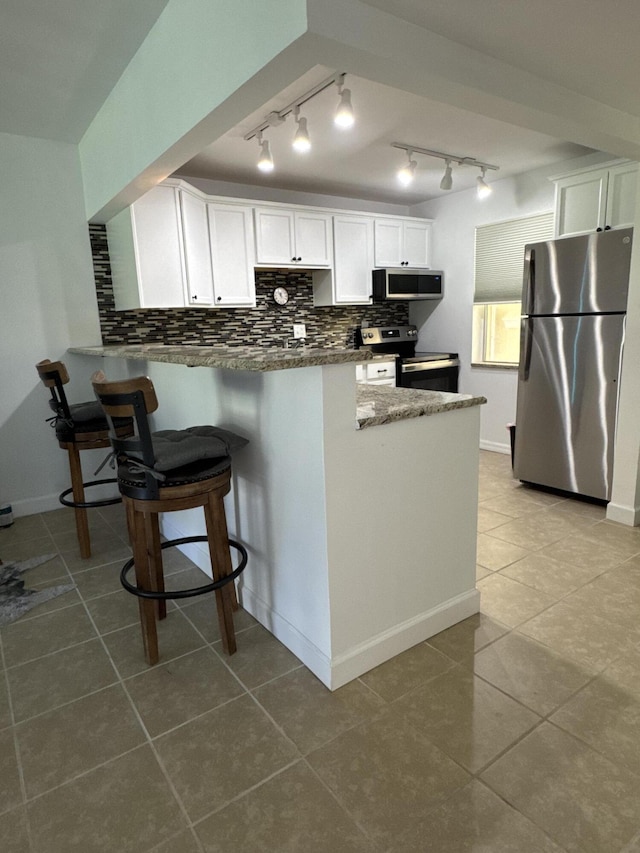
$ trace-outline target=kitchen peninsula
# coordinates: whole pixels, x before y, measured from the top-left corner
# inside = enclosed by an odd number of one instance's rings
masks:
[[[244,542],[250,554],[239,590],[243,606],[295,654],[331,690],[479,610],[479,594],[475,588],[475,558],[479,432],[480,397],[355,385],[355,364],[371,357],[370,353],[344,349],[221,347],[140,344],[73,348],[71,352],[102,368],[112,380],[145,373],[152,378],[161,404],[153,419],[157,429],[214,423],[245,435],[251,443],[234,457],[233,489],[226,505],[230,534]],[[164,532],[170,538],[201,533],[204,522],[199,512],[173,513],[164,520]],[[186,553],[207,572],[208,555],[193,544]]]

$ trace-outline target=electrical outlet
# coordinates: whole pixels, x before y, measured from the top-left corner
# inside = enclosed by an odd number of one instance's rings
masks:
[[[306,325],[303,323],[293,323],[293,339],[299,339],[306,338]]]

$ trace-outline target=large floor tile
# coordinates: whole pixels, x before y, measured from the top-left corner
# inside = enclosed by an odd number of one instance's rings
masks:
[[[591,571],[595,576],[622,563],[628,556],[627,550],[623,548],[618,548],[611,544],[600,540],[592,528],[564,538],[542,549],[539,553],[564,563],[573,565],[584,571]]]
[[[207,853],[230,853],[234,851],[259,851],[263,853],[327,853],[375,853],[379,848],[368,839],[307,767],[299,762],[199,824],[195,829]]]
[[[93,771],[30,802],[27,806],[33,844],[33,853],[133,853],[145,853],[164,840],[173,836],[185,826],[184,818],[167,782],[150,748],[143,746]]]
[[[17,725],[16,731],[27,796],[34,797],[140,745],[146,738],[121,685],[115,685]]]
[[[95,632],[83,605],[79,604],[48,614],[28,619],[22,619],[0,629],[6,665],[13,666],[85,641],[96,637]]]
[[[404,718],[448,755],[472,773],[476,773],[500,753],[509,747],[540,721],[540,717],[473,674],[467,668],[459,666],[393,704],[394,713]]]
[[[529,551],[511,543],[505,542],[488,534],[479,534],[477,538],[477,555],[476,559],[478,564],[492,571],[496,571],[528,555]]]
[[[513,580],[499,572],[478,582],[477,587],[481,594],[481,607],[482,613],[510,627],[514,627],[529,619],[544,610],[555,602],[555,598],[518,581]]]
[[[176,609],[169,613],[167,618],[157,623],[160,662],[164,663],[205,646],[203,638],[184,617],[180,611]],[[112,659],[121,677],[125,678],[150,669],[145,659],[140,625],[136,624],[113,632],[106,633],[103,638]]]
[[[155,737],[237,697],[244,692],[242,687],[211,649],[203,648],[164,664],[159,664],[126,681],[126,687],[151,737]]]
[[[65,563],[68,569],[72,574],[99,566],[104,566],[118,562],[122,566],[131,556],[131,548],[116,536],[107,549],[103,548],[92,549],[92,553],[90,557],[86,558],[81,557],[77,549],[61,552],[61,556]]]
[[[181,609],[184,615],[202,635],[208,643],[214,643],[220,639],[220,632],[215,599],[212,595],[204,595],[194,599],[188,599],[176,602]],[[256,620],[245,610],[241,607],[233,613],[234,630],[237,635],[241,632],[258,624]],[[239,637],[237,642],[242,642]]]
[[[122,588],[118,591],[89,600],[86,605],[99,633],[103,634],[115,630],[138,624],[139,620],[139,602],[137,597]]]
[[[394,712],[350,730],[309,755],[307,759],[342,804],[371,838],[381,845],[390,845],[405,831],[419,821],[421,814],[442,802],[470,779],[469,775],[404,718],[402,713]]]
[[[546,716],[568,699],[594,676],[597,670],[567,660],[549,648],[538,643],[532,639],[516,633],[510,633],[477,654],[475,658],[474,671],[478,675],[539,714]]]
[[[580,517],[545,509],[532,515],[527,515],[504,524],[492,531],[492,536],[517,546],[534,551],[573,534],[588,525],[592,524],[591,520]]]
[[[393,845],[389,853],[416,853],[423,850],[432,850],[438,853],[563,853],[562,849],[531,821],[511,807],[481,783],[474,781],[455,793],[446,803],[428,814],[419,826],[403,833],[399,842]]]
[[[594,538],[598,542],[605,543],[618,550],[623,550],[628,557],[632,557],[640,554],[640,529],[637,527],[631,527],[606,520],[604,520],[590,527],[587,532],[589,536]]]
[[[11,692],[12,702],[16,723],[50,710],[114,683],[117,679],[117,675],[100,641],[96,638],[55,653],[12,668],[7,671]]]
[[[482,507],[506,516],[505,522],[541,511],[550,503],[548,494],[540,492],[531,492],[527,490],[521,489],[495,497],[483,502]],[[555,502],[561,499],[556,497]]]
[[[454,666],[454,661],[436,649],[425,643],[420,643],[386,662],[363,674],[360,678],[363,683],[386,701],[392,701],[420,686]]]
[[[104,595],[122,590],[120,579],[120,573],[122,566],[121,561],[110,564],[96,567],[77,572],[73,575],[73,579],[82,598],[86,601]]]
[[[195,835],[193,828],[182,831],[148,851],[148,853],[202,853],[202,848]]]
[[[640,775],[640,740],[637,735],[640,730],[640,697],[629,693],[603,675],[591,682],[552,716],[551,721],[587,743],[616,763]]]
[[[237,650],[233,655],[227,656],[222,649],[221,641],[215,642],[214,647],[247,689],[252,689],[261,685],[302,665],[299,659],[293,654],[269,632],[257,623],[255,626],[239,634],[237,638]]]
[[[9,701],[9,694],[6,680],[2,671],[0,671],[0,730],[12,724],[13,721]]]
[[[13,730],[8,728],[0,731],[0,814],[13,809],[22,804],[23,800],[17,760]]]
[[[185,806],[191,820],[196,821],[283,768],[298,757],[298,752],[290,741],[283,737],[261,709],[246,695],[216,709],[157,739],[155,743],[162,761]]]
[[[559,844],[572,853],[618,853],[637,831],[640,824],[640,778],[613,763],[573,737],[548,723],[544,723],[486,770],[482,778],[501,796],[545,831]]]
[[[555,598],[559,598],[564,596],[597,577],[604,570],[587,565],[574,565],[551,556],[553,550],[556,546],[552,545],[526,557],[512,564],[501,570],[501,574]]]
[[[481,613],[477,613],[443,631],[429,639],[428,644],[439,650],[448,657],[458,662],[468,663],[472,662],[476,652],[506,633],[509,629],[504,625]]]
[[[563,600],[518,627],[519,633],[532,637],[567,658],[589,666],[602,669],[635,646],[635,641],[627,629],[596,614],[585,615],[580,608],[571,606]]]
[[[307,668],[301,667],[257,689],[254,695],[267,712],[304,754],[322,745],[348,729],[372,717],[387,704],[358,679],[331,693]]]
[[[42,515],[38,514],[15,518],[12,526],[0,528],[0,549],[7,545],[22,541],[27,541],[48,536],[50,532],[45,523]]]
[[[24,808],[21,807],[0,815],[0,838],[2,841],[3,849],[12,853],[31,853],[31,850],[28,833],[26,813]]]
[[[566,604],[581,610],[587,620],[592,616],[600,616],[617,625],[625,628],[640,642],[640,588],[620,581],[614,573],[607,573],[597,578],[570,595],[565,600]]]
[[[2,549],[2,558],[5,563],[12,561],[22,561],[33,557],[51,554],[55,555],[56,551],[55,545],[51,536],[48,534],[44,536],[36,538],[19,539],[0,545]]]
[[[510,520],[510,516],[500,513],[488,508],[486,505],[479,505],[478,510],[477,529],[478,533],[486,532]]]

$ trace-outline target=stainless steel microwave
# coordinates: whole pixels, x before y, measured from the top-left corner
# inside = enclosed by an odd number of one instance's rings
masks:
[[[443,271],[434,270],[386,268],[373,270],[372,277],[374,302],[401,301],[439,299],[443,297],[444,276]]]

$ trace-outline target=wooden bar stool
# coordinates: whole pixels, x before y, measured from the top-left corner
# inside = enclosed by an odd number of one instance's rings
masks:
[[[81,557],[86,558],[91,557],[91,546],[87,514],[86,509],[121,503],[120,494],[112,498],[96,500],[86,500],[85,489],[94,486],[118,482],[115,478],[101,479],[84,483],[79,451],[91,449],[110,448],[109,425],[100,404],[96,401],[73,404],[68,403],[64,387],[70,380],[65,364],[60,361],[44,360],[35,365],[40,378],[51,394],[49,405],[55,416],[50,419],[54,424],[59,446],[67,451],[72,485],[58,496],[63,505],[74,509],[77,534]],[[119,436],[133,435],[133,423],[131,418],[120,419],[114,424]]]
[[[237,651],[232,613],[238,606],[233,582],[246,567],[247,553],[244,546],[228,537],[223,497],[230,491],[231,469],[231,452],[247,444],[247,440],[227,430],[211,426],[151,432],[148,415],[159,407],[152,381],[147,376],[121,381],[107,381],[99,371],[92,378],[93,388],[111,424],[119,417],[133,417],[135,425],[135,436],[122,438],[113,427],[110,432],[112,446],[116,454],[118,483],[125,507],[133,557],[122,567],[121,580],[123,587],[138,597],[144,649],[147,662],[152,665],[158,662],[159,656],[156,620],[166,618],[166,601],[214,592],[223,648],[228,655]],[[161,550],[178,544],[208,541],[213,581],[200,587],[176,591],[165,591]],[[203,507],[207,534],[161,542],[158,513]],[[232,568],[230,547],[240,553],[240,562],[236,570]],[[135,567],[136,585],[130,584],[127,575]]]

